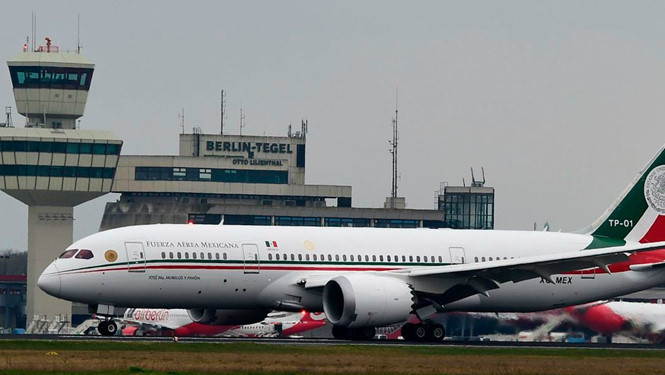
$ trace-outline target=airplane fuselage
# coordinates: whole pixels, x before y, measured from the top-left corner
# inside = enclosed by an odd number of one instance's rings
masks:
[[[58,283],[48,292],[61,298],[93,305],[102,304],[124,307],[254,309],[304,308],[310,311],[323,311],[321,289],[303,287],[302,280],[320,276],[358,273],[389,274],[412,284],[427,283],[427,278],[412,279],[398,271],[484,262],[490,265],[498,261],[544,254],[583,252],[592,242],[593,236],[565,233],[502,231],[354,228],[214,226],[203,225],[150,225],[115,229],[93,235],[71,245],[70,249],[90,249],[95,256],[88,259],[68,258],[56,260],[43,274],[40,286]],[[598,268],[505,284],[486,295],[478,294],[447,304],[445,310],[482,311],[536,311],[589,302],[644,289],[665,282],[665,273],[655,270],[634,272],[626,264],[611,265],[612,275]],[[632,256],[631,262],[651,263],[665,260],[665,254],[658,250]]]

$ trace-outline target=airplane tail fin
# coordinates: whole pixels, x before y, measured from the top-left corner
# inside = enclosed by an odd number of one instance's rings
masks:
[[[663,147],[646,166],[605,213],[593,224],[589,233],[595,237],[589,248],[596,248],[621,245],[627,241],[639,242],[643,243],[665,241],[665,147]]]

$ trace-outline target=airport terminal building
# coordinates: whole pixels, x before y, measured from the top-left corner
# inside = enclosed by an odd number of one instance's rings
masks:
[[[101,230],[131,225],[158,223],[177,223],[243,225],[318,226],[382,227],[401,228],[442,228],[447,227],[493,229],[493,187],[465,187],[462,196],[459,190],[454,191],[447,204],[457,216],[447,219],[443,209],[406,209],[403,202],[394,208],[358,208],[352,206],[352,186],[330,185],[311,185],[305,183],[307,123],[303,122],[301,130],[283,137],[209,134],[180,134],[180,154],[172,156],[121,155],[111,191],[122,195],[118,201],[107,204],[101,224]],[[444,193],[439,200],[445,202]]]

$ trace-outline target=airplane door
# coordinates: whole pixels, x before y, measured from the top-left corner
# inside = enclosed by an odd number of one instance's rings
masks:
[[[146,268],[146,259],[144,250],[142,242],[126,242],[125,246],[127,257],[127,264],[129,272],[145,272]]]
[[[242,244],[243,255],[244,265],[244,273],[246,274],[259,273],[260,269],[260,265],[259,250],[257,244]]]
[[[464,248],[460,247],[451,247],[449,248],[451,260],[451,264],[461,264],[465,263],[465,253]]]

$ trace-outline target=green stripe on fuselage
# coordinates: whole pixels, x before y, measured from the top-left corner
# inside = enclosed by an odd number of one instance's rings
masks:
[[[604,248],[622,246],[623,246],[627,243],[623,240],[619,240],[611,238],[593,236],[593,240],[584,250]]]

